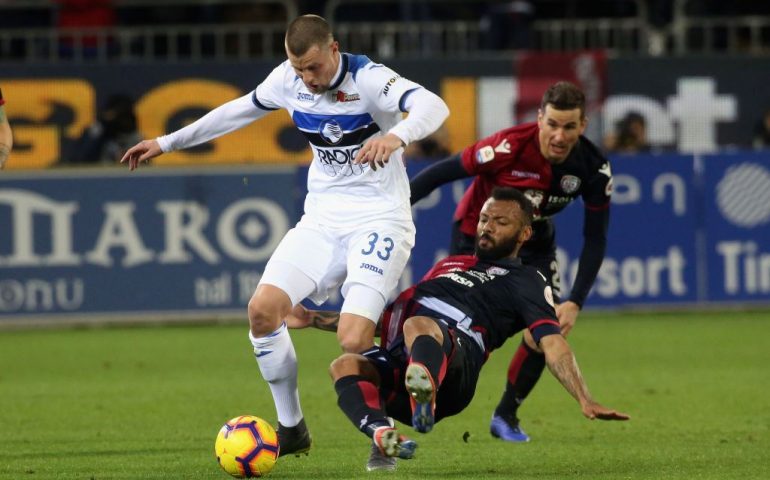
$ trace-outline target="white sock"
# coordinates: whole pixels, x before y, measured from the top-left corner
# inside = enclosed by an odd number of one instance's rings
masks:
[[[256,338],[249,331],[249,338],[254,348],[254,353],[262,375],[269,385],[271,390],[280,424],[286,427],[296,426],[303,417],[300,405],[297,383],[297,361],[294,347],[285,323],[274,332],[264,337]]]

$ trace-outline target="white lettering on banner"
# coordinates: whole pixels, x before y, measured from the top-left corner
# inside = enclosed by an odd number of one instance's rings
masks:
[[[250,300],[261,278],[261,273],[256,271],[240,271],[237,276],[238,280],[239,300],[241,305],[246,305]]]
[[[765,294],[770,294],[770,252],[760,252],[758,244],[752,241],[744,242],[735,240],[731,241],[721,241],[716,244],[716,250],[723,259],[725,292],[729,294],[736,294],[743,293],[754,294],[758,293]]]
[[[91,263],[106,267],[111,267],[113,262],[110,252],[112,248],[121,248],[126,252],[121,265],[128,268],[149,262],[153,259],[153,252],[145,246],[135,222],[133,214],[136,205],[132,202],[107,202],[102,206],[106,216],[93,250],[86,253],[85,257]]]
[[[606,129],[613,129],[617,122],[631,112],[635,111],[643,115],[647,123],[648,142],[652,145],[670,145],[676,140],[676,148],[682,152],[698,152],[702,153],[715,151],[717,147],[716,125],[720,122],[734,122],[737,118],[737,99],[735,95],[727,94],[716,94],[716,80],[710,77],[683,77],[677,80],[676,95],[668,96],[666,109],[653,99],[637,95],[626,95],[612,96],[606,100],[603,118]],[[674,128],[673,122],[678,123],[678,129]],[[675,130],[678,135],[674,138]]]
[[[613,182],[612,203],[621,205],[624,204],[640,203],[642,198],[641,183],[634,177],[627,174],[620,174],[616,173],[613,178]]]
[[[84,282],[80,278],[70,279],[59,278],[48,281],[39,279],[17,280],[10,279],[0,280],[0,312],[39,311],[49,311],[58,310],[73,311],[79,309],[83,303],[85,291]]]
[[[652,196],[654,201],[662,204],[665,200],[667,187],[671,190],[672,202],[672,209],[674,213],[679,216],[685,215],[686,211],[686,186],[684,181],[679,175],[672,173],[664,173],[655,178],[652,187]]]
[[[734,122],[738,119],[737,96],[729,93],[717,94],[717,81],[711,77],[682,77],[677,80],[675,94],[662,101],[643,95],[610,95],[605,99],[602,112],[603,135],[588,134],[592,140],[597,141],[615,130],[616,124],[630,112],[637,112],[645,118],[647,125],[647,141],[654,147],[674,147],[683,152],[713,152],[717,146],[716,126],[720,123]],[[477,137],[482,138],[515,124],[515,109],[510,107],[516,102],[516,78],[483,77],[479,79],[477,97],[479,107]]]
[[[72,217],[78,209],[77,203],[57,201],[29,191],[13,189],[1,189],[0,194],[0,205],[7,205],[11,209],[13,240],[13,250],[9,256],[0,258],[0,267],[59,266],[76,266],[81,263],[80,258],[73,250],[72,223]],[[34,235],[35,228],[34,215],[45,217],[50,221],[51,255],[44,256],[36,254]]]
[[[261,272],[250,270],[241,270],[234,274],[224,270],[217,276],[208,278],[200,277],[195,278],[193,282],[194,294],[196,305],[200,307],[225,306],[233,304],[237,293],[237,306],[246,305],[251,298],[261,278]]]
[[[137,204],[133,202],[104,202],[102,206],[103,218],[87,219],[99,226],[98,235],[92,247],[74,244],[75,237],[73,231],[79,206],[78,202],[66,202],[46,197],[37,193],[19,189],[0,189],[0,208],[8,207],[11,224],[7,231],[13,232],[12,242],[0,243],[0,249],[11,243],[10,250],[0,257],[0,268],[27,267],[59,267],[80,266],[85,262],[107,268],[115,266],[115,256],[120,250],[124,253],[120,266],[129,268],[155,261],[161,264],[190,264],[196,256],[210,264],[218,264],[223,254],[237,261],[259,262],[267,259],[289,228],[288,216],[278,204],[268,199],[250,198],[239,200],[227,206],[216,220],[215,229],[216,244],[211,243],[204,233],[209,224],[210,210],[204,205],[186,201],[158,201],[154,209],[163,216],[163,246],[157,252],[146,245],[142,235],[141,224],[137,224],[136,215]],[[46,252],[41,252],[49,242],[39,240],[50,236],[50,246]]]
[[[218,241],[222,249],[235,260],[256,262],[267,259],[283,237],[289,227],[288,220],[283,210],[274,202],[262,199],[250,198],[235,202],[222,212],[216,231]],[[249,241],[255,242],[266,234],[269,236],[263,246],[256,248],[251,248],[240,241],[236,231],[237,222],[241,216],[249,213],[260,214],[271,222],[270,228],[266,228],[264,224],[252,215],[240,226],[240,234]]]
[[[209,212],[205,207],[195,202],[161,201],[155,206],[165,217],[165,249],[157,256],[160,264],[187,263],[192,262],[192,256],[185,246],[191,247],[202,259],[211,264],[217,264],[220,257],[208,241],[203,233],[209,219]],[[183,222],[185,217],[188,219],[187,223]]]
[[[670,246],[665,256],[640,257],[628,256],[620,260],[609,257],[605,258],[598,275],[593,291],[601,297],[610,298],[621,295],[631,298],[636,298],[644,296],[658,297],[663,293],[662,286],[665,280],[668,286],[668,293],[675,296],[682,296],[686,294],[688,289],[684,279],[684,271],[686,264],[686,260],[680,248],[675,246]],[[570,261],[567,252],[558,247],[557,254],[562,279],[568,279],[570,284],[565,290],[569,290],[576,276],[579,263],[579,259]]]
[[[687,185],[684,179],[678,174],[667,172],[656,176],[652,183],[651,197],[654,202],[662,204],[666,202],[666,192],[671,191],[671,211],[678,216],[685,216],[687,212]],[[613,181],[612,203],[618,205],[642,203],[643,199],[642,182],[632,175],[626,174],[614,174]]]
[[[677,95],[668,98],[668,107],[670,115],[679,121],[679,130],[678,149],[683,152],[712,152],[717,150],[716,135],[716,122],[736,121],[737,113],[737,99],[732,95],[716,95],[716,81],[712,78],[691,78],[685,77],[677,80]]]
[[[198,277],[194,280],[195,302],[200,307],[229,305],[232,301],[232,279],[230,273],[224,272],[216,277],[207,279],[207,278]]]

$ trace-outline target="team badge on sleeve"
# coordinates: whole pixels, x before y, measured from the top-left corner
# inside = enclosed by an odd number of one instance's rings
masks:
[[[484,146],[477,151],[476,155],[477,163],[482,164],[486,163],[494,159],[495,155],[495,152],[492,146]]]
[[[568,194],[572,194],[578,190],[581,184],[581,180],[577,177],[572,175],[566,175],[561,178],[560,185],[563,191]]]
[[[507,139],[503,139],[494,149],[495,152],[506,154],[510,154],[511,152],[511,147],[510,143]]]

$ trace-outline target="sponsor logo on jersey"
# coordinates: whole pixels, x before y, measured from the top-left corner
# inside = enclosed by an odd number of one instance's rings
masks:
[[[550,196],[549,199],[549,203],[552,204],[565,204],[570,203],[573,199],[573,197],[567,196]]]
[[[579,188],[581,184],[581,180],[577,177],[572,175],[564,175],[560,181],[561,188],[565,193],[570,194],[575,193]]]
[[[340,90],[336,92],[332,92],[331,97],[332,95],[332,101],[341,102],[346,102],[359,101],[361,96],[357,93],[349,94]]]
[[[448,273],[437,276],[440,277],[446,278],[457,283],[470,288],[474,287],[474,283],[470,280],[465,278],[458,274],[454,273]]]
[[[400,78],[402,78],[398,75],[389,79],[385,86],[384,87],[382,93],[385,96],[387,96],[389,92],[391,86]]]
[[[496,276],[501,276],[509,274],[509,270],[496,266],[491,266],[493,267],[489,267],[486,271],[487,274],[493,277]]]
[[[511,173],[512,176],[523,178],[540,179],[540,174],[533,172],[529,172],[514,170],[512,170]]]
[[[367,270],[372,271],[380,275],[384,275],[384,272],[382,268],[364,262],[363,264],[362,262],[359,268]]]
[[[476,159],[478,164],[483,164],[488,162],[494,159],[495,155],[495,152],[492,146],[485,146],[477,151],[476,155]]]
[[[297,100],[302,101],[314,101],[314,95],[309,93],[299,92],[297,94]]]
[[[368,168],[368,164],[363,164],[357,165],[351,163],[362,146],[357,144],[357,146],[345,148],[314,148],[316,156],[322,165],[322,169],[327,175],[333,177],[340,176],[362,175]]]
[[[543,191],[537,190],[529,189],[523,192],[525,196],[530,200],[533,205],[534,209],[539,209],[544,197]]]
[[[501,143],[497,145],[494,149],[495,152],[509,154],[511,153],[511,148],[510,144],[507,139],[503,139]]]
[[[330,145],[336,145],[342,140],[343,134],[342,126],[334,119],[326,119],[319,124],[318,131],[322,138]]]

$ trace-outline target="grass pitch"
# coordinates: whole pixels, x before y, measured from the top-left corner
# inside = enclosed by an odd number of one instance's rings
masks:
[[[473,403],[462,415],[441,421],[428,436],[402,429],[420,443],[417,459],[399,462],[398,472],[364,472],[369,443],[339,411],[326,367],[339,351],[333,334],[310,330],[292,332],[300,362],[300,391],[306,418],[315,440],[310,456],[281,458],[269,477],[275,478],[536,479],[770,479],[770,313],[727,313],[625,314],[583,314],[570,340],[590,389],[598,401],[633,415],[629,423],[612,423],[584,420],[576,403],[548,372],[520,411],[523,427],[532,437],[531,444],[511,445],[490,437],[487,423],[501,393],[508,361],[518,343],[518,337],[494,354],[485,368]],[[214,440],[221,423],[240,414],[254,414],[276,422],[271,398],[255,364],[244,326],[184,326],[53,330],[0,331],[0,479],[227,479],[213,457]]]

